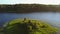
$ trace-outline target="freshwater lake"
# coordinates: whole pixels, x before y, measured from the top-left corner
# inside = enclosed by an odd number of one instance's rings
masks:
[[[33,13],[0,13],[0,28],[1,26],[1,25],[13,19],[20,18],[26,18],[24,17],[28,18],[40,20],[46,21],[51,24],[55,26],[60,27],[60,13],[58,12],[35,12]]]

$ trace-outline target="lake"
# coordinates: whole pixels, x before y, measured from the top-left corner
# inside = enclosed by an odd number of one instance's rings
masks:
[[[35,13],[0,13],[0,28],[2,25],[3,24],[13,19],[20,18],[26,18],[24,17],[34,19],[47,21],[49,23],[55,26],[60,27],[60,13],[58,12],[39,12],[41,13],[37,12],[33,12]]]

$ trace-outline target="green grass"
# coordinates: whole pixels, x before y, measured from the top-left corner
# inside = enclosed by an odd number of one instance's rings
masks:
[[[25,19],[15,19],[8,22],[8,24],[5,24],[3,30],[3,34],[57,34],[58,29],[53,27],[49,25],[44,22],[37,20],[28,19],[24,18]]]

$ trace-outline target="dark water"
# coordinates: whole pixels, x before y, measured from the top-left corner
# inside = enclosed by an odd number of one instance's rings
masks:
[[[51,12],[42,12],[38,13],[39,12],[35,13],[24,13],[26,14],[22,13],[17,14],[15,13],[0,13],[0,26],[4,23],[10,20],[18,18],[26,18],[24,17],[28,18],[41,20],[48,21],[50,24],[60,27],[60,13],[58,12],[55,13]]]

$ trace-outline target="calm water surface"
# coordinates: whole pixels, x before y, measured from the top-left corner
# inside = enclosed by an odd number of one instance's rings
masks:
[[[22,13],[17,14],[15,13],[0,13],[0,26],[4,23],[10,20],[18,18],[26,18],[24,17],[35,19],[48,21],[49,23],[54,25],[60,27],[60,13],[58,12],[55,13],[51,12],[39,12],[41,13],[36,12],[34,13],[24,13],[26,14]]]

